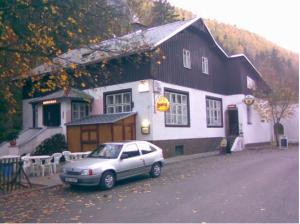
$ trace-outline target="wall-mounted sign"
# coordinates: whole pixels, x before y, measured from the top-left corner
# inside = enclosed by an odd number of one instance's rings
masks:
[[[237,109],[237,108],[236,104],[231,104],[226,107],[229,109],[233,109],[231,110]]]
[[[156,104],[156,110],[161,112],[165,112],[169,110],[170,104],[168,99],[164,96],[161,96],[157,99]]]
[[[55,100],[46,100],[48,101],[43,101],[43,105],[55,104],[58,102]]]
[[[254,102],[255,100],[254,96],[250,95],[246,95],[243,101],[247,106],[251,106]]]

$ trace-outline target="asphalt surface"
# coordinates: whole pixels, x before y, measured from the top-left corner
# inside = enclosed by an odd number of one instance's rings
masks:
[[[293,222],[298,223],[299,219],[299,159],[298,148],[293,147],[287,150],[248,150],[224,156],[215,156],[184,161],[165,166],[161,177],[154,179],[143,176],[118,183],[112,191],[102,191],[97,188],[72,188],[61,186],[19,195],[12,195],[0,199],[0,222],[239,222]]]

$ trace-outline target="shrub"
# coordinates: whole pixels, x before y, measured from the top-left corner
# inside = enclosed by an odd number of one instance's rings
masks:
[[[51,155],[54,153],[65,151],[67,148],[67,144],[65,138],[65,136],[61,134],[57,134],[45,140],[38,146],[33,154],[36,155]]]

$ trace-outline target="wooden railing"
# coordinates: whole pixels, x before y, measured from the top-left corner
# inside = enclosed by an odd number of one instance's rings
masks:
[[[23,168],[23,163],[21,159],[19,158],[0,158],[0,190],[4,193],[12,192],[13,191],[18,190],[25,187],[31,187],[31,184]]]

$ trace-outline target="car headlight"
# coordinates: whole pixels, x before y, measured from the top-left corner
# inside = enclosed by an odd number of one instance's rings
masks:
[[[93,173],[92,169],[85,169],[81,171],[81,175],[87,175],[85,176],[92,175],[93,175]]]

